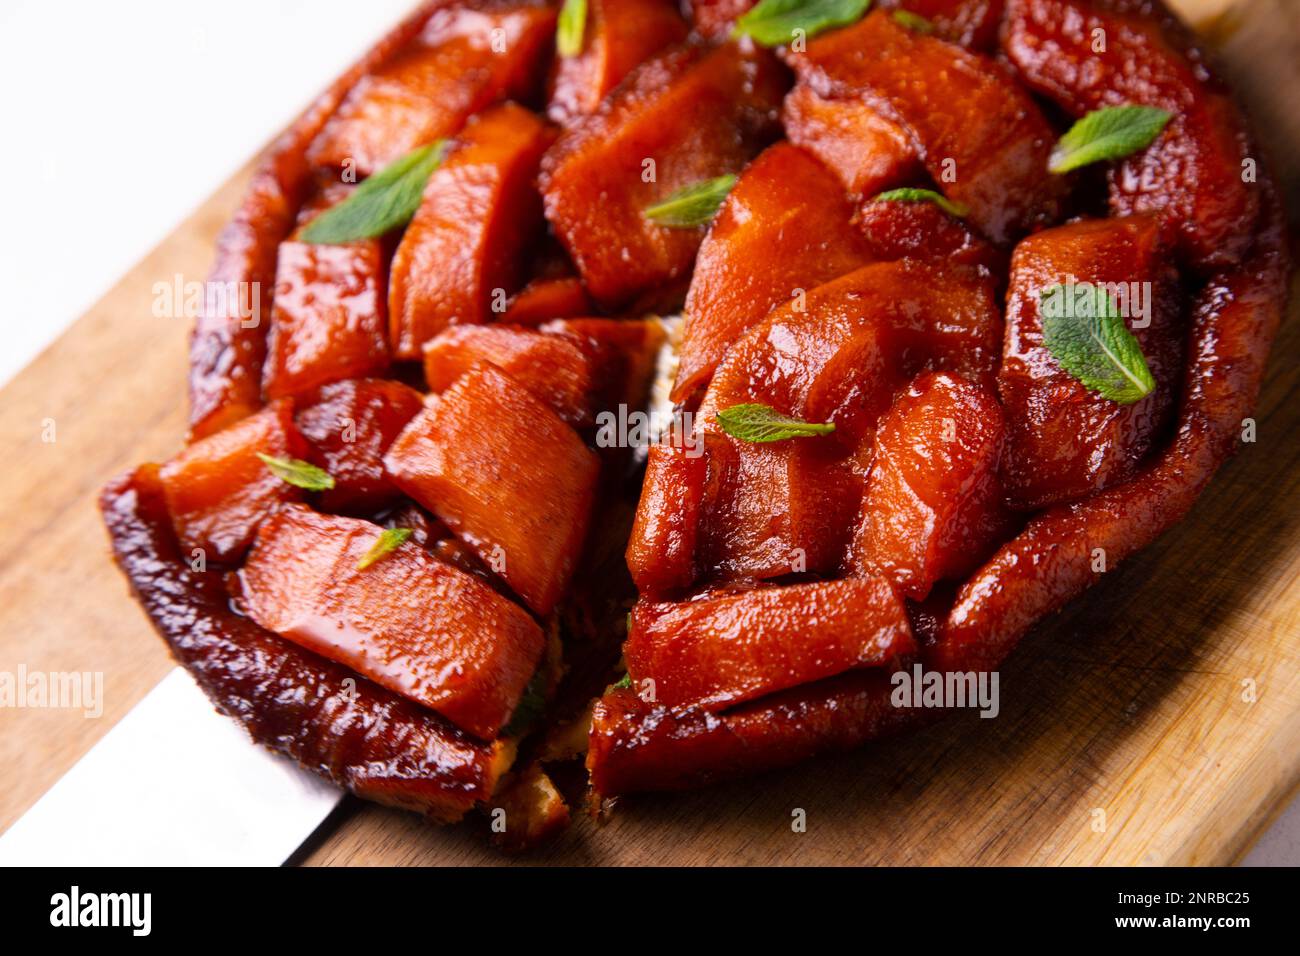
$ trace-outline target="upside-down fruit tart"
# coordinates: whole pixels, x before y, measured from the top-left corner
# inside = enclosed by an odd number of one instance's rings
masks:
[[[1290,275],[1284,212],[1242,114],[1188,31],[1155,0],[693,0],[444,0],[423,5],[335,83],[270,149],[218,243],[211,284],[251,291],[206,307],[191,337],[189,442],[167,463],[142,465],[107,486],[101,503],[117,560],[159,633],[213,701],[256,739],[360,796],[452,822],[472,810],[505,808],[505,846],[528,847],[564,826],[583,788],[592,807],[629,792],[689,787],[842,749],[915,725],[921,714],[891,701],[892,676],[904,669],[993,671],[1028,630],[1182,518],[1236,445],[1256,399]]]

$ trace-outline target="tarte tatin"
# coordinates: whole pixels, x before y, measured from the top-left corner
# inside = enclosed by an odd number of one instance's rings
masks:
[[[1242,439],[1283,307],[1290,267],[1284,212],[1244,118],[1190,34],[1157,0],[696,0],[681,7],[671,0],[443,1],[422,6],[342,77],[272,146],[218,244],[211,284],[236,293],[202,313],[190,346],[190,439],[170,462],[144,465],[110,483],[101,500],[116,559],[173,655],[252,737],[360,796],[451,822],[474,810],[504,810],[503,846],[525,848],[564,827],[575,800],[596,809],[629,792],[692,787],[858,745],[925,719],[893,695],[899,672],[993,672],[1028,630],[1180,520]]]

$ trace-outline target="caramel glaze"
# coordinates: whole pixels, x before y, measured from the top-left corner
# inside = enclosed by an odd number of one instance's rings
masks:
[[[140,602],[177,659],[193,675],[219,712],[237,719],[258,743],[285,753],[310,770],[364,798],[416,811],[438,821],[454,821],[493,793],[499,775],[510,760],[510,743],[481,744],[422,707],[259,627],[233,610],[220,571],[195,572],[180,552],[171,529],[155,465],[145,465],[112,481],[99,498],[115,557]]]

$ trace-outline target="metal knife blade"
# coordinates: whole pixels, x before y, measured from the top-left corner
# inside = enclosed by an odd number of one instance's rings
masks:
[[[217,713],[189,674],[179,666],[169,673],[22,817],[0,837],[0,865],[69,866],[279,866],[306,840],[342,799],[343,792],[280,755],[253,744],[236,722]]]

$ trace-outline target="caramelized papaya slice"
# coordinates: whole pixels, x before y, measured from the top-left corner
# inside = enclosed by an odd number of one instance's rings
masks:
[[[593,372],[590,360],[581,348],[566,337],[535,330],[502,326],[463,326],[448,329],[427,343],[424,352],[425,376],[431,392],[441,393],[479,362],[489,362],[505,371],[516,381],[552,408],[561,419],[577,428],[590,423],[592,418]]]
[[[591,295],[602,307],[613,309],[631,302],[639,295],[685,282],[705,229],[675,228],[651,222],[643,211],[683,187],[736,171],[779,131],[775,115],[788,81],[783,68],[770,52],[729,43],[712,50],[682,45],[636,68],[595,113],[568,127],[544,159],[542,181],[547,219],[571,255]]]
[[[276,287],[263,374],[263,394],[269,399],[300,395],[326,383],[382,373],[389,365],[386,301],[387,279],[387,250],[378,238],[337,245],[311,244],[292,237],[278,246]],[[330,190],[330,201],[312,205],[315,213],[345,199],[348,191]]]
[[[1032,98],[995,61],[937,38],[906,29],[883,10],[869,14],[856,25],[822,34],[808,44],[806,55],[790,57],[798,76],[822,95],[843,98],[860,97],[887,118],[907,129],[929,175],[950,198],[969,207],[971,221],[996,243],[1004,243],[1056,217],[1068,184],[1064,178],[1048,173],[1047,162],[1056,137]]]
[[[869,463],[870,435],[898,389],[922,369],[944,369],[991,388],[995,376],[1002,323],[993,295],[993,280],[980,270],[939,263],[905,260],[869,265],[811,291],[804,302],[782,305],[729,350],[700,406],[699,419],[722,440],[708,449],[711,465],[718,475],[716,500],[708,507],[699,542],[699,567],[727,578],[768,578],[801,571],[824,573],[838,566],[847,547],[853,517],[862,498],[861,477]],[[723,435],[713,420],[719,409],[756,402],[806,421],[835,423],[833,435],[756,445]]]
[[[361,797],[424,814],[435,821],[451,822],[491,796],[499,779],[513,759],[513,746],[504,740],[489,744],[477,741],[436,714],[357,675],[353,671],[267,631],[233,609],[221,571],[196,571],[171,532],[156,465],[146,465],[111,482],[99,501],[117,562],[174,658],[189,671],[217,709],[237,720],[257,743],[286,754],[298,764]]]
[[[248,548],[260,523],[282,503],[299,499],[302,490],[275,477],[256,453],[278,458],[305,458],[306,446],[294,425],[292,403],[286,399],[272,403],[259,412],[188,446],[160,468],[160,479],[178,540],[186,552],[201,548],[205,561],[227,564],[238,558]]]
[[[1243,181],[1250,148],[1241,118],[1230,98],[1208,75],[1202,56],[1190,59],[1179,40],[1151,17],[1072,0],[1010,0],[1003,49],[1028,84],[1076,116],[1107,106],[1142,104],[1171,111],[1174,118],[1151,146],[1111,168],[1110,204],[1116,215],[1158,212],[1194,264],[1206,268],[1239,262],[1253,235],[1259,214],[1259,184]],[[1104,51],[1095,50],[1093,37],[1107,37]]]
[[[684,590],[692,584],[696,576],[695,561],[696,539],[708,472],[704,444],[659,442],[648,448],[646,470],[634,523],[626,551],[627,566],[641,595],[656,596]]]
[[[1132,476],[1173,413],[1183,351],[1182,300],[1176,271],[1154,215],[1085,221],[1041,232],[1023,241],[1013,254],[1006,317],[1006,343],[997,385],[1007,417],[1008,433],[1002,471],[1008,501],[1016,508],[1034,509],[1058,502],[1075,500]],[[1156,383],[1155,391],[1133,404],[1121,405],[1093,392],[1064,370],[1042,343],[1041,293],[1052,286],[1069,283],[1090,283],[1114,289],[1112,295],[1141,346]]]
[[[852,224],[852,210],[839,183],[817,159],[790,143],[779,143],[767,149],[746,168],[722,206],[700,250],[686,301],[686,314],[677,375],[671,396],[674,402],[684,401],[703,387],[731,344],[775,305],[867,263],[864,243]]]
[[[934,35],[974,50],[986,51],[995,46],[998,38],[998,28],[1004,12],[1004,0],[880,0],[879,6],[886,10],[901,10],[926,18]]]
[[[550,59],[556,19],[554,7],[529,3],[496,3],[477,11],[458,6],[436,10],[418,37],[396,56],[357,83],[307,151],[314,166],[354,170],[366,177],[420,145],[457,133],[469,117],[502,99],[531,100],[540,86]]]
[[[1008,257],[1004,252],[981,237],[961,220],[953,217],[933,202],[910,202],[867,199],[860,208],[857,221],[872,259],[880,261],[890,261],[903,258],[933,259],[984,267],[997,277],[1005,274]]]
[[[535,326],[549,320],[587,315],[595,309],[581,280],[575,276],[543,278],[531,280],[511,299],[501,319],[502,324],[521,326]]]
[[[261,626],[316,653],[347,666],[376,683],[433,710],[475,736],[490,741],[511,716],[540,659],[545,640],[539,625],[523,610],[475,578],[434,559],[415,544],[403,544],[361,570],[357,568],[381,535],[381,527],[359,519],[319,514],[302,505],[290,505],[263,524],[239,578],[240,599],[249,616]]]
[[[451,324],[488,322],[494,297],[503,298],[519,286],[523,254],[542,226],[540,200],[533,185],[538,163],[551,135],[541,119],[516,104],[504,104],[479,115],[467,125],[454,150],[429,179],[418,210],[404,233],[393,260],[389,299],[391,345],[396,359],[419,359],[423,344]]]
[[[641,602],[633,609],[631,632],[623,650],[634,687],[652,679],[656,701],[668,708],[697,706],[714,712],[761,696],[858,668],[881,665],[915,649],[903,601],[885,578],[865,577],[765,588],[681,602]]]
[[[926,712],[917,708],[895,707],[891,702],[892,687],[888,675],[874,669],[849,672],[816,684],[799,686],[718,715],[698,709],[676,710],[642,700],[630,687],[611,691],[595,704],[586,759],[595,796],[606,799],[633,792],[687,789],[756,772],[790,765],[821,753],[843,751],[916,725]]]
[[[790,141],[811,152],[835,173],[846,191],[854,196],[869,196],[916,179],[924,172],[908,131],[859,97],[824,98],[808,83],[800,81],[783,102],[783,117],[786,133]]]
[[[978,565],[1009,528],[997,472],[1005,430],[1002,411],[993,393],[945,373],[927,373],[915,379],[882,419],[877,430],[874,459],[868,479],[853,554],[855,568],[884,577],[910,599],[924,602],[936,580],[962,577]]]
[[[598,470],[597,458],[553,410],[505,373],[490,366],[480,366],[466,373],[408,425],[385,455],[385,467],[399,487],[438,516],[541,617],[549,613],[561,597],[582,547],[592,506]]]
[[[681,42],[686,38],[687,26],[672,0],[588,0],[583,49],[577,56],[559,58],[547,113],[554,122],[561,123],[594,112],[606,95],[636,66],[665,47]]]
[[[380,379],[346,380],[325,386],[296,415],[297,427],[310,446],[308,458],[334,477],[335,487],[319,492],[318,503],[322,510],[358,514],[376,513],[396,503],[400,494],[383,469],[382,456],[404,427],[423,407],[423,397],[413,389],[396,381]]]

